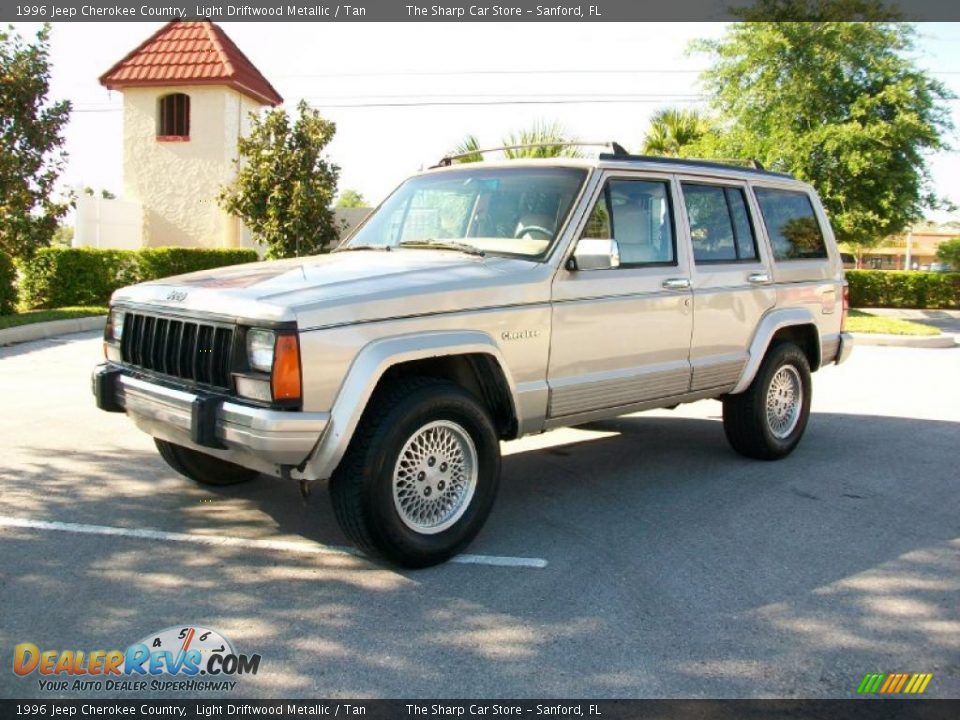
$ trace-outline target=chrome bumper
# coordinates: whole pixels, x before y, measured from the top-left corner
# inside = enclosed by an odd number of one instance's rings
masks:
[[[838,365],[844,362],[848,359],[853,348],[854,342],[852,334],[843,332],[845,333],[840,333],[839,346],[835,362]]]
[[[104,364],[94,370],[93,385],[100,407],[108,409],[109,401],[130,416],[137,426],[152,436],[185,446],[249,467],[276,475],[280,474],[280,465],[297,466],[307,459],[330,422],[328,413],[281,411],[258,408],[158,385],[118,372],[116,365]]]

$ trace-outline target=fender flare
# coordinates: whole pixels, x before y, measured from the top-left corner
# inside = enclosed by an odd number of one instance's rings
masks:
[[[485,354],[493,356],[505,377],[514,414],[518,418],[519,406],[516,386],[498,346],[491,336],[479,331],[462,330],[458,331],[443,331],[426,334],[421,333],[384,338],[373,341],[361,349],[348,371],[331,409],[329,422],[302,470],[294,471],[294,477],[310,480],[329,478],[343,457],[375,388],[386,371],[391,367],[401,363],[429,358],[454,355]]]
[[[785,308],[772,311],[762,318],[755,332],[748,351],[748,359],[741,373],[740,379],[729,394],[738,394],[744,392],[752,382],[758,371],[772,339],[776,332],[785,327],[805,325],[812,325],[816,327],[815,318],[807,308]],[[816,334],[816,356],[821,355],[819,330]]]

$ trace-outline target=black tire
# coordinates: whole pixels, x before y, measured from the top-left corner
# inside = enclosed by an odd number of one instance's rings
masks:
[[[155,444],[161,456],[173,470],[201,484],[211,486],[228,486],[250,481],[258,476],[259,472],[179,445],[155,438]]]
[[[754,380],[744,393],[725,396],[723,400],[723,425],[728,441],[735,451],[747,457],[765,460],[778,460],[790,454],[798,444],[805,430],[809,416],[812,384],[809,363],[803,351],[793,343],[785,342],[770,347]],[[770,419],[767,410],[768,394],[775,377],[791,385],[796,378],[801,386],[798,395],[802,401],[794,420],[793,414],[785,410],[780,416]],[[781,398],[773,397],[774,412],[790,404],[777,404]],[[778,429],[771,424],[782,420],[783,426]],[[784,374],[777,376],[785,367]],[[778,382],[778,390],[783,386]]]
[[[330,494],[338,523],[349,539],[366,553],[404,567],[421,568],[444,562],[467,546],[481,529],[492,507],[499,482],[500,470],[499,440],[487,410],[474,396],[453,383],[430,378],[409,378],[399,380],[375,394],[364,413],[345,455],[331,479]],[[465,466],[476,468],[476,482],[471,495],[463,490],[446,527],[442,522],[421,532],[410,526],[398,507],[404,500],[395,500],[395,471],[399,466],[401,453],[428,428],[438,423],[447,425],[455,433],[465,432],[472,443],[473,456],[463,451],[459,457],[476,458]],[[427,451],[417,460],[408,460],[409,485],[398,479],[396,493],[406,493],[407,502],[418,503],[430,484],[439,493],[445,489],[439,472],[456,472],[444,461],[423,480]],[[451,480],[445,490],[448,494],[455,490]],[[421,502],[437,502],[438,495],[431,501],[424,497]],[[474,477],[465,472],[456,477]]]

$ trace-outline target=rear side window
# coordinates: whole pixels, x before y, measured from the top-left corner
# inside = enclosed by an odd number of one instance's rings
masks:
[[[754,236],[742,190],[738,188],[690,183],[683,183],[682,188],[689,221],[695,261],[699,263],[748,261],[756,260],[757,254]]]
[[[806,193],[769,188],[755,187],[755,193],[772,246],[774,258],[778,260],[827,258],[825,242],[810,199]]]

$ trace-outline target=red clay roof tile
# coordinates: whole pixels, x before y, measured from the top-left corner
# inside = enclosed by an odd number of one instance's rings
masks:
[[[209,21],[184,21],[176,20],[167,24],[142,43],[100,77],[101,84],[111,89],[145,86],[207,84],[220,84],[228,86],[260,102],[273,106],[283,103],[282,97],[219,26]]]

